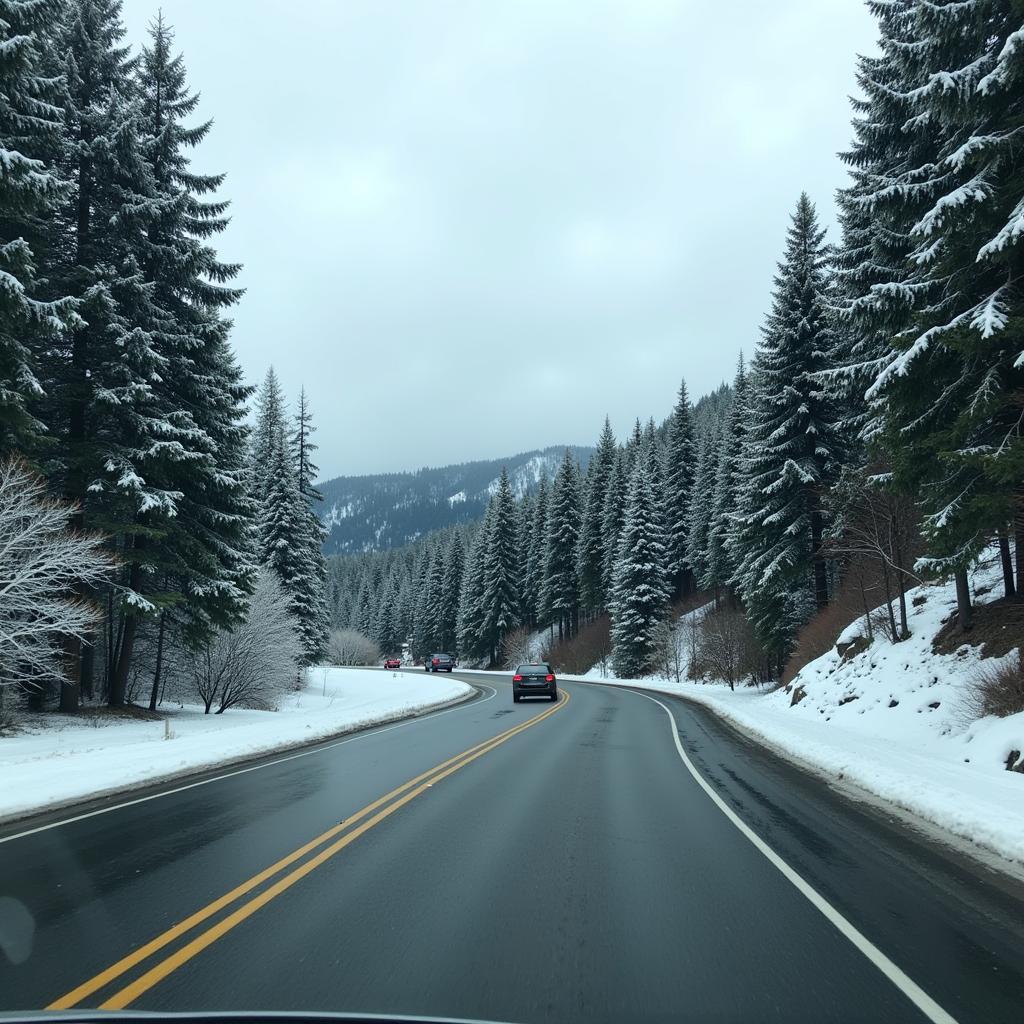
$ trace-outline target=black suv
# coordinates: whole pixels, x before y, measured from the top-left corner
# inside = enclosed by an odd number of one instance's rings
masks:
[[[425,659],[424,665],[424,669],[429,672],[448,671],[450,674],[455,666],[455,659],[452,655],[445,653],[435,653]]]
[[[519,665],[512,679],[513,701],[518,703],[523,696],[546,696],[553,701],[558,701],[558,693],[555,676],[550,666],[545,663]]]

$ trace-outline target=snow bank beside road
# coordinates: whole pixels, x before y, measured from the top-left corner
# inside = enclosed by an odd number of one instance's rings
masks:
[[[306,688],[284,695],[276,712],[232,709],[221,715],[203,715],[201,706],[162,706],[159,722],[100,715],[90,721],[86,716],[47,715],[27,718],[24,731],[0,741],[0,821],[94,797],[129,789],[398,719],[467,697],[473,690],[463,682],[433,675],[336,668],[314,668],[308,671]],[[167,720],[172,738],[166,740]]]
[[[910,638],[895,645],[878,636],[869,648],[844,660],[835,649],[807,665],[794,680],[791,689],[765,693],[744,687],[732,693],[725,684],[675,683],[659,679],[621,680],[609,682],[670,692],[698,701],[771,746],[834,779],[842,779],[1000,856],[1024,864],[1024,773],[1005,771],[1006,755],[1012,750],[1024,750],[1024,714],[971,720],[965,704],[981,662],[980,649],[963,645],[953,654],[934,653],[931,642],[956,607],[953,584],[918,588],[908,594]],[[860,619],[841,636],[841,643],[866,632]],[[974,585],[982,590],[994,580],[980,573]],[[802,685],[806,695],[794,706],[792,689]]]

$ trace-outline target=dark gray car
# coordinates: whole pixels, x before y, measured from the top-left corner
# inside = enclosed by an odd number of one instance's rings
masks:
[[[514,702],[519,702],[523,696],[546,696],[549,700],[558,701],[556,678],[549,664],[543,663],[522,664],[517,668],[512,680],[513,696]]]
[[[425,671],[433,672],[446,671],[451,673],[456,664],[455,659],[452,655],[445,653],[436,653],[426,658],[424,664]]]

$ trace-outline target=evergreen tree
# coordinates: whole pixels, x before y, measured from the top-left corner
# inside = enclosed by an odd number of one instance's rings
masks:
[[[492,503],[492,521],[481,567],[482,579],[481,601],[483,612],[482,622],[483,640],[490,652],[490,664],[496,664],[503,636],[518,624],[520,563],[517,547],[518,531],[517,512],[506,469],[503,467],[498,488]]]
[[[713,511],[715,484],[717,478],[720,438],[714,429],[707,429],[699,438],[697,443],[698,451],[691,502],[686,527],[687,541],[686,562],[698,584],[703,587],[708,574],[710,549],[709,534]]]
[[[256,417],[251,439],[250,454],[251,489],[253,498],[258,502],[262,501],[271,481],[269,470],[270,460],[279,436],[285,428],[284,396],[272,365],[267,372],[256,399]]]
[[[299,492],[287,439],[282,430],[271,453],[269,483],[260,511],[259,532],[259,560],[261,565],[275,574],[288,597],[289,609],[294,616],[304,655],[304,663],[308,665],[323,655],[325,644],[325,617],[323,613],[324,582],[310,562],[307,545],[306,518],[308,507],[304,498]],[[372,613],[368,621],[369,635],[373,633]]]
[[[43,69],[44,38],[60,11],[56,0],[0,0],[0,164],[4,168],[0,180],[0,456],[25,448],[43,428],[30,408],[30,400],[38,399],[43,391],[37,376],[38,350],[62,328],[71,311],[69,301],[46,302],[41,297],[38,280],[41,221],[55,213],[64,185],[50,159],[62,112],[53,102],[57,89]]]
[[[602,529],[602,535],[604,550],[602,572],[602,577],[605,595],[610,599],[615,566],[624,522],[628,482],[627,457],[624,449],[619,449],[610,471],[604,501]]]
[[[910,243],[906,260],[871,290],[891,298],[897,309],[882,324],[890,330],[890,357],[868,394],[872,401],[884,403],[886,440],[896,485],[919,496],[925,514],[923,526],[932,556],[923,565],[957,577],[962,625],[969,624],[968,565],[996,533],[1015,517],[1018,524],[1018,573],[1023,569],[1024,446],[1018,425],[1024,366],[1019,336],[1023,302],[1015,283],[1021,273],[1024,177],[1019,129],[1024,108],[1019,40],[1021,15],[1018,5],[1000,0],[970,0],[960,3],[913,4],[897,22],[881,8],[887,84],[906,125],[920,127],[903,153],[888,151],[874,135],[866,157],[876,160],[862,200],[890,230]]]
[[[609,478],[616,459],[617,449],[607,416],[597,448],[589,463],[585,484],[577,556],[577,567],[581,606],[589,613],[595,613],[604,607],[606,602],[606,590],[604,584],[604,540],[603,533],[605,502]]]
[[[317,428],[313,425],[312,411],[303,386],[300,391],[291,439],[292,453],[296,468],[297,481],[300,492],[311,504],[323,500],[323,496],[314,485],[319,469],[312,459],[319,446],[311,439]]]
[[[810,587],[811,606],[823,607],[828,601],[827,575],[822,546],[824,527],[821,496],[835,470],[834,411],[818,380],[832,340],[823,296],[827,285],[827,252],[812,204],[804,193],[800,198],[787,235],[786,250],[775,279],[772,309],[763,328],[762,346],[757,353],[750,428],[745,444],[740,545],[743,555],[739,580],[744,601],[762,641],[781,659],[788,653],[799,621],[810,609],[796,597]]]
[[[542,621],[558,624],[560,637],[572,635],[576,628],[578,613],[578,581],[576,571],[576,552],[579,530],[579,470],[570,452],[567,448],[554,483],[551,496],[540,599]]]
[[[613,575],[611,613],[612,663],[618,677],[627,678],[640,676],[651,668],[657,645],[657,628],[663,617],[670,593],[667,577],[667,556],[662,516],[650,480],[648,460],[653,458],[641,450],[635,453],[633,470],[630,482],[623,529]]]
[[[492,498],[482,522],[471,545],[465,568],[458,620],[459,650],[460,656],[475,658],[488,652],[485,637],[486,612],[483,602],[483,574],[494,518],[494,503]]]
[[[665,453],[663,500],[666,530],[667,558],[673,594],[678,596],[686,593],[692,587],[693,575],[687,560],[688,537],[691,503],[693,499],[695,464],[693,431],[690,404],[685,381],[680,386],[676,405],[669,420]]]
[[[714,588],[717,594],[721,588],[730,584],[739,567],[733,547],[734,525],[742,476],[741,454],[744,448],[746,428],[750,413],[747,402],[747,375],[741,353],[733,385],[733,397],[725,428],[720,440],[708,531],[706,570],[701,585]]]
[[[538,491],[532,504],[530,525],[529,544],[526,557],[524,574],[525,582],[523,602],[526,608],[525,620],[531,625],[536,625],[540,620],[540,596],[543,583],[543,570],[547,539],[549,500],[549,484],[546,471],[542,471],[538,486]]]
[[[459,604],[463,581],[463,569],[465,556],[462,538],[459,532],[455,531],[447,548],[441,585],[441,593],[438,605],[437,625],[439,646],[443,651],[455,653],[458,649],[458,620]]]

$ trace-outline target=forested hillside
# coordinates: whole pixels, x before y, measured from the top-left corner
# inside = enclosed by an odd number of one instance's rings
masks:
[[[316,484],[323,497],[322,518],[327,531],[324,547],[326,554],[351,553],[401,547],[436,529],[480,519],[497,487],[502,468],[507,468],[514,492],[520,497],[535,492],[544,472],[551,476],[561,458],[564,448],[550,447],[542,450],[523,453],[509,458],[470,462],[409,472],[350,477],[339,477]],[[584,467],[588,462],[592,449],[573,445],[572,452]]]

